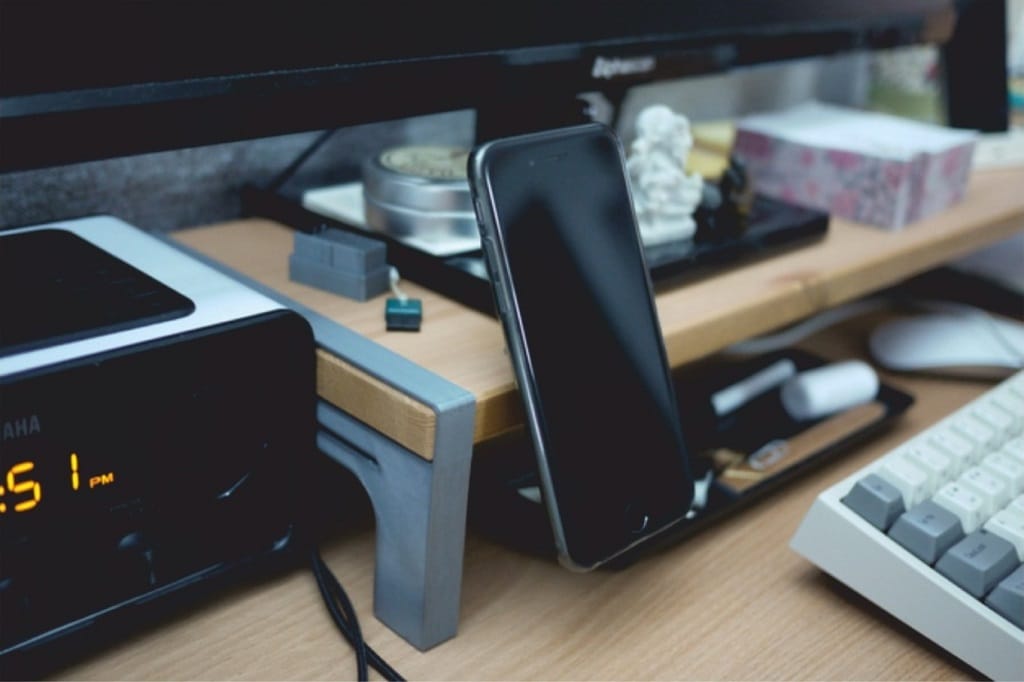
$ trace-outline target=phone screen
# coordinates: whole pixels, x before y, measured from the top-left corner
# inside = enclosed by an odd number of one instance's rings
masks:
[[[674,393],[617,141],[603,126],[592,125],[496,141],[481,149],[472,162],[485,248],[517,373],[538,452],[541,477],[563,559],[579,569],[594,566],[686,515],[693,491]]]

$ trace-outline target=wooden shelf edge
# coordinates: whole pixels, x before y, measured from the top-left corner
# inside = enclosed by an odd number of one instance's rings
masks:
[[[964,200],[943,213],[894,233],[835,219],[828,236],[821,242],[758,264],[667,293],[658,300],[670,363],[674,367],[704,358],[735,343],[778,329],[836,306],[873,293],[1024,230],[1024,198],[1018,187],[1024,187],[1024,168],[1010,171],[991,171],[977,174]]]

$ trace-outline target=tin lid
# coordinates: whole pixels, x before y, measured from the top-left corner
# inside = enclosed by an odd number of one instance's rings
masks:
[[[463,212],[473,214],[473,209],[466,168],[469,151],[463,148],[443,146],[403,146],[387,149],[371,157],[363,166],[363,190],[366,197],[380,204],[393,206],[415,211],[434,212]]]

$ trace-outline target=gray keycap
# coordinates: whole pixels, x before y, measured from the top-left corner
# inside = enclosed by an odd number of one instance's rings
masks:
[[[959,519],[952,513],[930,500],[926,500],[900,516],[893,525],[888,534],[899,544],[926,563],[932,564],[964,536]]]
[[[870,474],[855,484],[851,490],[841,501],[860,516],[873,525],[883,531],[887,530],[904,511],[902,496],[898,489],[875,474]]]
[[[995,585],[1018,566],[1016,551],[1012,544],[1001,538],[982,530],[972,533],[955,545],[939,559],[934,568],[968,592],[978,598],[984,597]]]
[[[1019,627],[1024,628],[1024,565],[1022,565],[1001,581],[985,600],[986,604],[998,613]]]

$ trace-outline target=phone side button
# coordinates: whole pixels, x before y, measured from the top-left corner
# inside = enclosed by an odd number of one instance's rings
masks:
[[[493,271],[498,259],[495,244],[493,238],[487,235],[482,235],[481,241],[489,266],[489,271]],[[498,309],[499,315],[503,316],[507,313],[508,307],[503,291],[492,282],[492,287],[494,287],[494,298]]]
[[[495,243],[492,237],[486,234],[481,236],[481,243],[488,258],[492,262],[496,260],[496,254]]]
[[[508,306],[504,294],[500,290],[495,292],[495,298],[498,309],[499,314],[503,316],[507,315],[508,311]]]

